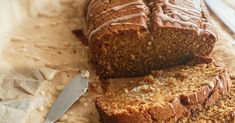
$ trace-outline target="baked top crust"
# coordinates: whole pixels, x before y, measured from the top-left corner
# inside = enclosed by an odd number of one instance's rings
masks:
[[[110,38],[116,35],[123,33],[130,32],[134,31],[141,35],[148,33],[154,33],[159,27],[166,28],[172,28],[186,30],[190,30],[196,34],[201,35],[205,34],[215,38],[217,37],[214,27],[209,19],[209,15],[204,3],[200,0],[117,0],[119,1],[111,0],[91,0],[88,9],[87,13],[88,29],[88,38],[90,42],[100,40],[104,38]]]

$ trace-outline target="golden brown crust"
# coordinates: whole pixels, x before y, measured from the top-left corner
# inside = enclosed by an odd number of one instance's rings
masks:
[[[137,112],[133,112],[129,111],[132,113],[127,112],[120,114],[114,114],[116,115],[109,114],[103,111],[99,104],[99,102],[97,99],[96,107],[98,111],[101,116],[102,120],[103,123],[148,123],[152,121],[151,116],[147,113],[149,112],[143,112],[141,113]]]
[[[184,106],[181,104],[179,99],[177,98],[176,98],[171,102],[170,102],[166,105],[162,107],[159,106],[155,106],[141,112],[137,112],[132,110],[129,110],[128,112],[117,114],[112,114],[105,111],[99,106],[102,104],[98,104],[102,101],[98,99],[97,99],[95,104],[98,111],[101,116],[102,120],[103,123],[148,123],[165,121],[166,122],[170,122],[174,121],[179,118],[183,116],[187,116],[190,115],[190,111]],[[174,109],[172,107],[173,105]]]
[[[166,105],[162,107],[163,106],[153,107],[152,107],[148,109],[150,114],[152,118],[152,122],[159,122],[163,121],[167,122],[174,121],[181,117],[185,116],[189,116],[190,114],[190,112],[185,106],[181,104],[180,99],[176,97],[173,101],[170,102]]]

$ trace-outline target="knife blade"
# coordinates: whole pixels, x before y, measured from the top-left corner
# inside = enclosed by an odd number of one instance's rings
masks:
[[[58,97],[50,110],[44,123],[53,123],[62,117],[67,110],[79,99],[81,95],[85,93],[88,87],[88,80],[83,74],[79,74],[65,86],[64,90],[62,91]]]
[[[234,35],[235,31],[235,10],[234,10],[230,7],[224,3],[222,2],[224,1],[218,0],[205,0],[205,2],[208,6],[220,19],[232,32]]]

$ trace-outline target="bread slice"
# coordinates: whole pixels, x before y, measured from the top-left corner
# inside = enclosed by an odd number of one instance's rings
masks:
[[[181,66],[179,66],[163,70],[156,71],[147,77],[134,79],[114,80],[109,80],[107,85],[105,87],[105,93],[99,97],[97,99],[95,103],[99,113],[104,123],[141,123],[164,122],[168,122],[177,121],[179,118],[190,115],[192,110],[200,110],[211,105],[216,101],[223,95],[227,93],[231,85],[231,81],[225,69],[219,67],[214,64],[214,62],[209,62],[211,63],[192,64]]]
[[[92,60],[98,75],[104,78],[117,77],[125,77],[138,76],[148,74],[153,70],[169,67],[175,65],[181,64],[191,59],[196,54],[203,56],[208,56],[211,52],[217,39],[217,35],[214,27],[209,18],[208,12],[202,0],[90,0],[90,1],[87,11],[87,21],[89,45],[93,55]]]
[[[225,96],[218,101],[213,105],[201,111],[197,111],[193,112],[191,117],[185,117],[180,119],[179,122],[180,123],[192,123],[196,122],[205,123],[235,123],[235,85],[235,81],[233,81],[233,85],[232,85],[228,95]]]

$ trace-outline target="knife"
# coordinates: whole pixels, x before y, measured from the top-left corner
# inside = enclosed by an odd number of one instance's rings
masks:
[[[58,97],[50,110],[44,123],[53,123],[62,117],[67,110],[79,99],[81,95],[83,95],[86,91],[88,87],[88,79],[89,78],[85,77],[82,73],[78,75],[65,86],[64,90],[60,93],[59,97]]]
[[[224,3],[223,2],[222,0],[205,0],[205,1],[208,6],[220,19],[232,32],[234,35],[235,33],[235,10],[234,10],[230,7]]]

